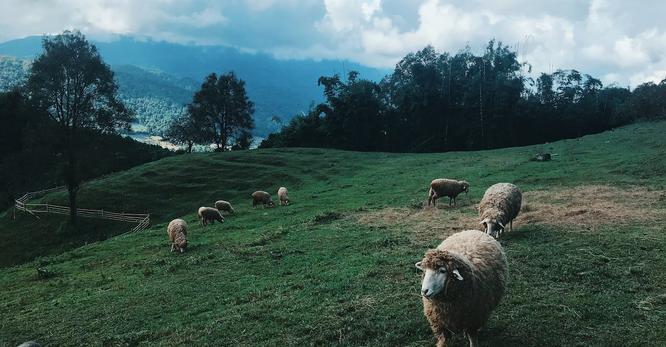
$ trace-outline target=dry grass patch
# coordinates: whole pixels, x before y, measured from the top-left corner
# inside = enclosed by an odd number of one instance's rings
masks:
[[[649,190],[644,187],[637,186],[625,187],[617,187],[605,185],[585,185],[566,189],[554,191],[539,190],[524,193],[523,207],[516,221],[517,225],[525,224],[570,225],[578,226],[587,229],[595,229],[597,225],[640,223],[652,223],[666,220],[666,211],[663,206],[666,199],[666,192],[662,190]]]
[[[523,205],[520,214],[513,224],[516,228],[528,224],[561,225],[573,226],[577,229],[593,230],[599,225],[639,223],[652,223],[666,221],[666,208],[665,210],[666,190],[649,190],[641,186],[619,187],[603,185],[585,185],[554,191],[541,190],[525,192],[523,196]],[[420,238],[444,237],[459,231],[469,229],[479,229],[478,218],[478,204],[454,207],[444,206],[437,208],[398,208],[392,207],[360,213],[353,216],[360,224],[383,228],[405,228],[412,231]]]
[[[355,217],[360,224],[383,228],[406,228],[414,232],[417,237],[430,239],[434,237],[443,238],[456,232],[468,229],[478,229],[478,225],[476,205],[472,205],[453,208],[449,207],[443,208],[425,208],[421,209],[405,208],[389,208],[357,214]]]

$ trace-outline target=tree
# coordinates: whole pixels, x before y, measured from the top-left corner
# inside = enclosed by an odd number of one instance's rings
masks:
[[[245,89],[245,82],[237,78],[234,72],[218,76],[214,72],[206,77],[199,91],[194,94],[192,103],[188,107],[188,112],[197,124],[201,124],[200,135],[215,144],[218,150],[225,150],[232,140],[245,138],[248,132],[254,128],[254,122],[252,116],[254,112],[254,103],[248,99]]]
[[[114,76],[109,66],[104,63],[96,47],[88,42],[79,31],[66,31],[60,35],[44,37],[42,44],[44,51],[33,63],[28,80],[27,87],[30,96],[36,107],[46,113],[56,124],[56,136],[62,149],[65,162],[63,177],[68,190],[70,207],[70,223],[76,224],[76,198],[80,181],[80,163],[78,155],[81,146],[86,145],[79,142],[81,130],[92,129],[104,133],[114,133],[120,128],[129,129],[133,116],[117,97],[118,87],[114,80]]]
[[[175,144],[187,146],[187,153],[191,153],[194,144],[203,142],[203,137],[200,125],[195,122],[196,121],[189,113],[185,113],[176,118],[173,119],[165,134],[166,139]]]

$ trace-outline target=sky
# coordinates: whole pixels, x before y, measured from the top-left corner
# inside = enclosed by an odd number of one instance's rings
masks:
[[[267,52],[281,59],[346,59],[373,67],[392,68],[404,55],[430,45],[441,51],[455,53],[468,45],[478,54],[492,38],[500,41],[517,51],[520,60],[530,62],[534,73],[552,72],[559,68],[575,69],[599,78],[607,85],[634,86],[647,81],[659,82],[666,77],[666,0],[560,0],[554,1],[518,0],[276,0],[4,0],[0,2],[0,42],[32,35],[52,34],[68,29],[77,29],[95,40],[111,40],[120,35],[131,35],[178,43],[233,46],[249,52]]]

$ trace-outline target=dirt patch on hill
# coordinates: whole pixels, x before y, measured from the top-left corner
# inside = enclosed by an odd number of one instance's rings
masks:
[[[627,187],[617,187],[602,185],[585,185],[565,189],[549,191],[544,190],[524,192],[521,212],[514,224],[515,229],[527,224],[564,225],[574,226],[578,230],[593,230],[602,225],[625,225],[631,223],[653,223],[666,221],[666,190],[649,190],[644,187],[635,186]],[[355,216],[359,223],[380,228],[394,228],[407,227],[421,237],[444,237],[458,231],[468,229],[479,229],[478,218],[478,204],[458,207],[418,208],[390,208],[360,213]]]

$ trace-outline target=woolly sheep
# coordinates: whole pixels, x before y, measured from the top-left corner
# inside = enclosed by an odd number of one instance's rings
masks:
[[[446,340],[454,333],[464,332],[467,336],[471,347],[477,346],[478,333],[488,319],[491,313],[499,303],[505,291],[508,278],[507,260],[499,242],[483,232],[476,230],[467,230],[452,235],[443,241],[436,249],[427,251],[423,260],[415,264],[423,273],[421,291],[424,313],[437,340],[437,346],[446,346]]]
[[[277,194],[279,199],[279,204],[282,205],[289,205],[289,201],[287,188],[285,187],[280,187],[278,190]]]
[[[235,211],[230,203],[227,201],[221,200],[219,200],[215,202],[215,208],[220,211],[225,211],[232,214],[235,214]]]
[[[252,205],[255,208],[257,204],[261,204],[265,207],[267,206],[271,207],[275,206],[274,202],[273,202],[271,197],[270,194],[264,191],[256,191],[251,195],[253,200]]]
[[[512,231],[512,222],[517,216],[521,208],[522,198],[522,193],[518,187],[509,183],[497,183],[487,189],[479,205],[480,224],[484,226],[486,233],[497,238],[503,233],[506,225],[509,224]]]
[[[171,252],[176,250],[183,253],[187,247],[187,223],[182,219],[174,219],[168,224],[167,228],[167,232],[169,239],[171,243]]]
[[[438,198],[445,196],[449,197],[449,205],[456,204],[456,199],[459,194],[463,192],[468,193],[469,189],[469,183],[465,181],[461,181],[441,178],[433,180],[430,184],[428,202],[428,206],[432,205],[435,206]]]
[[[206,226],[209,222],[213,225],[216,220],[223,224],[224,218],[218,210],[214,208],[210,207],[200,207],[198,210],[198,215],[200,222],[202,226]]]

